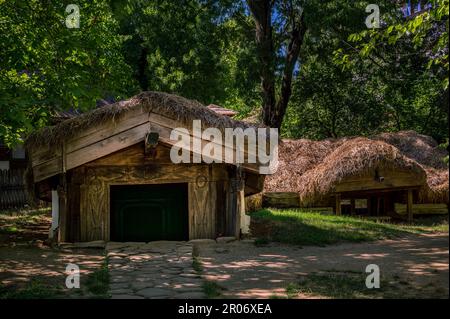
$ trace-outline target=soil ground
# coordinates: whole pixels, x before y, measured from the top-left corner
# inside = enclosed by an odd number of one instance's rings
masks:
[[[236,298],[449,298],[449,233],[434,233],[432,234],[410,234],[396,239],[362,243],[344,243],[322,247],[312,246],[301,247],[289,244],[271,243],[261,247],[255,245],[252,240],[236,241],[229,243],[216,243],[209,240],[207,244],[195,243],[196,267],[206,281],[205,292],[208,297]],[[28,298],[33,297],[86,298],[99,296],[85,289],[90,276],[101,270],[105,259],[104,249],[65,249],[50,247],[45,242],[49,225],[48,216],[38,216],[32,220],[28,217],[20,219],[6,216],[2,223],[4,231],[0,237],[0,298],[17,297]],[[65,286],[65,271],[67,263],[76,263],[81,269],[81,289],[68,290]],[[379,266],[381,278],[381,289],[369,291],[365,286],[366,270],[367,264],[375,264]],[[16,294],[37,281],[43,287],[34,285],[23,294]],[[104,290],[103,272],[94,278],[100,278],[100,290]],[[50,295],[46,289],[56,289]]]
[[[257,247],[250,242],[243,241],[226,244],[199,245],[198,254],[203,266],[203,274],[206,279],[217,283],[223,298],[267,298],[282,297],[305,298],[373,297],[380,298],[449,298],[449,238],[447,233],[424,235],[411,235],[393,240],[384,240],[367,243],[342,244],[320,247],[313,246],[300,248],[291,245],[272,243],[263,247]],[[380,268],[381,285],[389,286],[386,296],[379,294],[365,294],[366,265],[375,264]],[[322,276],[326,279],[335,280],[338,274],[356,281],[357,288],[333,286],[321,288],[319,280],[308,282],[308,276],[313,274],[317,280]],[[288,296],[290,287],[295,288],[293,293]],[[307,289],[301,289],[304,283]]]

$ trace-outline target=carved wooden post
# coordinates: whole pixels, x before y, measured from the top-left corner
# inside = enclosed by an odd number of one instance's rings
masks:
[[[66,190],[64,186],[60,185],[57,190],[58,194],[59,204],[59,213],[58,234],[58,242],[62,242],[66,241],[66,237],[67,215],[67,194]]]
[[[408,221],[410,224],[413,220],[413,212],[412,208],[413,202],[413,193],[411,189],[407,191],[407,206],[406,208]]]

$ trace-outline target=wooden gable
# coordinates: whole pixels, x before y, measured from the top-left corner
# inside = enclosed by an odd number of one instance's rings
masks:
[[[142,108],[136,108],[129,111],[117,120],[111,120],[80,132],[73,137],[66,140],[61,146],[50,145],[30,152],[31,164],[33,169],[34,181],[39,182],[53,176],[99,159],[108,155],[142,142],[149,131],[158,133],[160,141],[169,146],[173,145],[177,142],[170,140],[170,134],[173,128],[181,127],[186,128],[192,133],[190,126],[185,124],[178,120],[170,118],[166,116],[152,112],[150,114]],[[258,170],[257,164],[244,164],[243,168],[257,174]],[[202,140],[202,146],[211,142],[206,140]],[[225,153],[225,146],[221,146],[223,151]],[[235,148],[232,153],[236,153]]]

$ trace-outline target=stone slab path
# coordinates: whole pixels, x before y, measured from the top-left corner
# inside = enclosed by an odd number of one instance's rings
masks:
[[[147,243],[108,243],[106,247],[109,265],[110,281],[110,294],[112,299],[165,299],[169,298],[180,299],[190,299],[205,298],[202,287],[203,281],[201,277],[193,268],[193,244],[188,242],[159,241]]]

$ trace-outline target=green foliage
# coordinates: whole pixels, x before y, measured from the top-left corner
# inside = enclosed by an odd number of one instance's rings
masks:
[[[372,93],[381,108],[374,106],[374,111],[379,113],[384,125],[379,128],[383,131],[412,129],[425,134],[431,135],[439,141],[443,141],[448,135],[448,0],[439,0],[434,2],[432,9],[416,15],[410,19],[401,17],[398,6],[382,8],[382,19],[384,26],[379,29],[354,30],[340,46],[334,50],[333,57],[334,62],[346,72],[363,79],[366,83],[372,87]],[[367,123],[372,123],[368,117]]]
[[[348,36],[357,30],[365,28],[364,24],[366,3],[361,1],[333,1],[329,2],[313,1],[307,1],[305,9],[308,29],[300,58],[300,69],[293,88],[293,95],[284,121],[282,134],[287,137],[320,139],[350,135],[367,135],[375,131],[384,129],[384,121],[385,105],[379,100],[374,83],[369,80],[369,76],[357,70],[343,70],[340,66],[335,64],[333,58],[334,51],[341,47],[346,41]]]
[[[120,98],[133,91],[134,85],[131,79],[129,67],[124,61],[120,51],[123,39],[117,35],[117,24],[113,18],[109,6],[102,1],[78,1],[80,12],[80,29],[68,29],[65,24],[67,1],[13,1],[0,1],[0,49],[2,53],[0,61],[0,137],[8,144],[16,144],[25,135],[34,129],[45,125],[52,114],[58,110],[79,109],[86,110],[95,106],[96,100],[109,96]]]
[[[248,105],[253,106],[259,97],[256,86],[258,79],[256,68],[252,68],[255,64],[256,57],[251,44],[255,35],[251,31],[251,20],[243,14],[243,7],[230,1],[207,1],[187,0],[182,3],[162,0],[147,2],[122,0],[111,2],[121,27],[121,33],[127,37],[124,47],[124,53],[129,64],[133,67],[135,76],[143,90],[154,90],[175,93],[208,104],[213,103],[248,112]]]
[[[259,67],[255,43],[255,24],[244,1],[230,0],[185,0],[178,2],[164,0],[148,1],[134,0],[100,1],[82,0],[77,2],[80,8],[80,29],[68,29],[65,25],[67,0],[39,1],[0,0],[0,139],[9,145],[19,143],[30,131],[48,124],[55,111],[73,109],[88,110],[94,107],[98,99],[111,97],[117,100],[130,97],[140,90],[156,90],[174,93],[208,104],[213,103],[237,110],[240,118],[257,113],[261,106]],[[337,1],[297,0],[304,10],[307,30],[292,84],[292,95],[282,128],[282,136],[295,138],[304,137],[318,139],[348,135],[368,135],[384,131],[411,129],[434,136],[441,144],[448,136],[448,0],[439,0],[432,10],[408,19],[402,18],[396,4],[390,1],[379,4],[382,15],[382,28],[370,30],[364,25],[366,1],[342,0]],[[283,64],[282,59],[289,41],[284,32],[287,27],[283,1],[275,1],[273,13],[274,44],[276,48],[276,87],[280,86]]]

